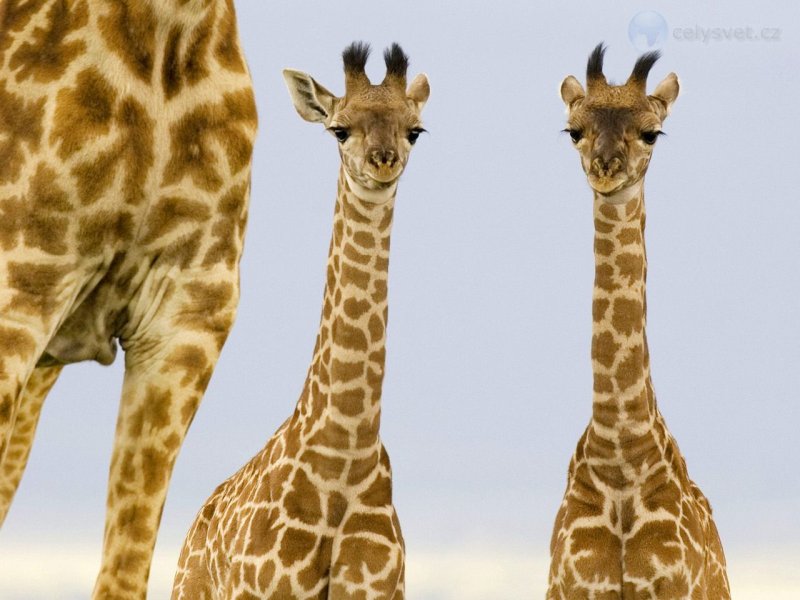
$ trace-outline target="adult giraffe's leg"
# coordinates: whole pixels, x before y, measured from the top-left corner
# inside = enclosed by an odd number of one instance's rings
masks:
[[[3,522],[21,474],[13,467],[6,468],[6,457],[11,452],[12,438],[27,425],[17,426],[18,417],[28,421],[38,419],[39,406],[28,407],[22,404],[31,401],[42,404],[36,392],[27,395],[23,393],[38,361],[74,299],[74,292],[79,287],[81,274],[65,259],[54,259],[19,246],[2,254],[0,258],[0,525]],[[19,465],[21,455],[12,454],[11,461]],[[39,386],[42,382],[34,380],[34,385]],[[23,453],[27,459],[27,449]]]
[[[28,380],[22,393],[15,421],[11,431],[9,444],[4,458],[0,464],[0,524],[2,524],[10,506],[21,479],[28,460],[40,414],[45,399],[60,374],[62,366],[39,367],[35,368]]]
[[[28,319],[7,310],[0,317],[0,464],[2,464],[8,451],[18,414],[23,391],[39,357],[44,350],[49,334],[41,320],[36,318]],[[0,489],[6,488],[5,482],[0,479]],[[0,302],[1,306],[9,304]]]
[[[206,272],[194,279],[183,278],[169,295],[168,306],[161,306],[154,320],[126,342],[126,371],[110,471],[102,564],[93,595],[93,599],[138,600],[145,598],[151,559],[168,485],[177,454],[208,383],[223,344],[232,325],[238,298],[238,272],[226,272],[222,277]]]

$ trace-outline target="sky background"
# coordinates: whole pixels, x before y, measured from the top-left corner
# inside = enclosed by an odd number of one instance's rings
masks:
[[[167,598],[181,542],[197,511],[214,487],[255,454],[293,409],[303,383],[318,326],[339,161],[334,138],[296,116],[280,73],[287,66],[308,72],[336,94],[344,92],[340,51],[353,40],[369,41],[376,51],[366,70],[377,81],[385,74],[380,51],[397,40],[411,57],[410,75],[426,71],[433,91],[423,116],[429,134],[420,138],[399,188],[392,244],[386,381],[384,385],[382,435],[394,468],[395,500],[407,545],[407,590],[412,600],[510,600],[544,597],[551,526],[565,489],[567,464],[591,412],[590,325],[593,258],[592,196],[564,127],[564,107],[556,91],[565,75],[584,76],[587,55],[599,41],[607,42],[606,75],[624,82],[639,52],[627,35],[630,21],[641,10],[657,10],[668,23],[662,58],[651,72],[649,90],[671,70],[679,74],[682,90],[658,142],[647,178],[648,330],[654,383],[661,410],[687,461],[691,475],[711,501],[726,552],[735,600],[800,599],[800,462],[797,445],[800,410],[800,206],[797,189],[797,117],[800,4],[784,2],[671,2],[565,3],[544,8],[526,0],[481,2],[469,0],[304,2],[237,0],[240,31],[255,83],[260,118],[238,319],[178,460],[163,518],[151,580],[151,598]],[[81,363],[65,370],[45,406],[29,466],[0,537],[0,599],[87,599],[99,564],[107,473],[122,377],[122,359],[110,367]],[[685,30],[749,28],[780,39],[688,41]]]

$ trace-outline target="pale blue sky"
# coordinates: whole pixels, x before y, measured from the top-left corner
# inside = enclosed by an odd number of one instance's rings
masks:
[[[648,217],[648,333],[658,403],[688,462],[690,473],[711,500],[730,565],[734,597],[741,599],[782,598],[800,598],[796,566],[800,556],[800,466],[796,446],[800,399],[800,318],[800,205],[795,185],[800,7],[792,3],[641,2],[599,3],[573,2],[544,9],[526,1],[288,2],[237,0],[240,27],[257,92],[260,121],[238,320],[179,459],[164,515],[151,588],[155,599],[165,595],[185,531],[211,490],[256,452],[291,411],[302,386],[317,330],[338,165],[335,141],[318,126],[303,122],[294,112],[280,74],[284,66],[305,70],[334,92],[343,92],[340,52],[352,40],[370,41],[376,50],[367,72],[382,78],[381,49],[397,40],[411,57],[410,73],[427,72],[433,89],[423,117],[430,134],[420,138],[399,189],[392,247],[388,347],[382,431],[394,467],[395,497],[409,553],[408,578],[412,600],[543,598],[550,529],[564,489],[568,460],[591,414],[590,307],[593,272],[591,195],[567,135],[557,87],[567,73],[583,77],[588,52],[600,41],[608,43],[606,74],[624,81],[638,53],[628,38],[628,22],[641,10],[657,10],[668,22],[668,38],[651,76],[650,89],[669,71],[677,71],[683,88],[655,151],[646,186]],[[0,537],[0,597],[16,600],[88,598],[101,546],[106,478],[121,381],[121,361],[109,368],[88,364],[67,368],[47,402],[27,473]],[[779,28],[777,41],[676,40],[676,29]],[[39,557],[59,565],[50,572]]]

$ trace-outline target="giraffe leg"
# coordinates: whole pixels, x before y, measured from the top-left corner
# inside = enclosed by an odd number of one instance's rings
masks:
[[[0,465],[0,524],[2,524],[10,506],[25,469],[32,445],[41,410],[45,399],[57,379],[63,366],[39,367],[34,369],[23,391],[18,412],[11,433],[7,451]]]
[[[177,455],[212,373],[223,344],[232,324],[238,297],[236,279],[213,283],[211,274],[204,274],[204,280],[179,284],[170,299],[171,306],[163,306],[153,322],[124,342],[126,369],[110,469],[102,565],[93,593],[93,599],[138,600],[145,598],[151,559],[168,485]]]
[[[0,464],[3,464],[9,448],[24,388],[44,347],[44,335],[33,328],[22,324],[14,318],[2,318],[0,322]],[[0,480],[0,489],[6,489],[5,482]]]
[[[24,391],[38,361],[72,301],[72,292],[80,283],[80,274],[69,273],[64,265],[25,262],[24,254],[13,251],[0,257],[0,525],[4,521],[27,458],[28,449],[23,449],[25,435],[32,437],[46,390],[39,390],[54,376],[41,371],[35,376],[30,394]],[[6,457],[10,452],[12,456],[7,464]],[[17,427],[18,418],[23,422]]]

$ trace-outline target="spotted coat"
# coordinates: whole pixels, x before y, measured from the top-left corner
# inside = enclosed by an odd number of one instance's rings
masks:
[[[247,212],[252,147],[256,129],[256,113],[250,77],[239,44],[232,2],[224,0],[7,0],[0,10],[0,523],[5,517],[25,466],[42,403],[63,365],[85,360],[112,363],[118,343],[125,350],[125,377],[111,462],[102,563],[94,598],[144,599],[153,545],[173,464],[234,319],[239,294],[238,271]]]

